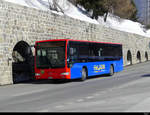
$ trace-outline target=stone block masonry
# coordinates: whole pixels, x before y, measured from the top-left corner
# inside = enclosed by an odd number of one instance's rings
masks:
[[[149,38],[135,34],[120,31],[105,27],[102,25],[97,25],[86,22],[71,18],[65,15],[61,16],[50,12],[51,11],[42,11],[35,9],[6,2],[2,0],[0,0],[0,85],[11,84],[13,84],[12,69],[12,62],[14,61],[12,55],[13,50],[17,43],[21,41],[25,42],[29,45],[34,45],[36,41],[40,40],[55,39],[67,39],[65,38],[73,39],[84,40],[104,42],[108,42],[119,43],[123,44],[123,50],[124,66],[125,66],[132,63],[133,64],[140,63],[138,62],[143,62],[150,59],[150,38]],[[138,52],[140,53],[140,57],[138,56]],[[130,53],[132,55],[129,55],[129,51]]]

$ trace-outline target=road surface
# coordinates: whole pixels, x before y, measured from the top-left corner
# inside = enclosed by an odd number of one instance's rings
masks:
[[[23,83],[12,85],[0,86],[0,112],[150,112],[150,62],[143,62],[145,63],[138,64],[131,66],[125,67],[123,71],[115,74],[113,77],[104,76],[100,76],[88,79],[83,82],[76,80],[69,82],[58,82],[58,83],[47,80],[38,81],[34,81]]]

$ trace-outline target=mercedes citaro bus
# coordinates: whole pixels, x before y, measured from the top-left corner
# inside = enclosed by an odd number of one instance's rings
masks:
[[[116,72],[119,72],[123,70],[123,62],[122,49],[122,45],[118,43],[111,43],[99,42],[82,40],[62,39],[57,39],[53,40],[49,40],[37,41],[35,45],[35,78],[38,79],[79,79],[83,81],[88,77],[91,77],[97,75],[107,74],[111,76]]]

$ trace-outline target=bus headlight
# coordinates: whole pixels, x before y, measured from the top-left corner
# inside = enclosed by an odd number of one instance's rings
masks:
[[[39,73],[35,73],[35,76],[40,76],[40,74]]]
[[[65,73],[61,73],[61,75],[69,75],[69,72],[63,72]]]

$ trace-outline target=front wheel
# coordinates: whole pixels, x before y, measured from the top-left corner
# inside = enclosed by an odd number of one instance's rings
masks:
[[[112,64],[110,67],[110,71],[109,76],[113,76],[114,74],[114,68]]]
[[[85,81],[87,77],[87,71],[84,67],[82,70],[82,71],[81,75],[82,73],[81,81]]]

